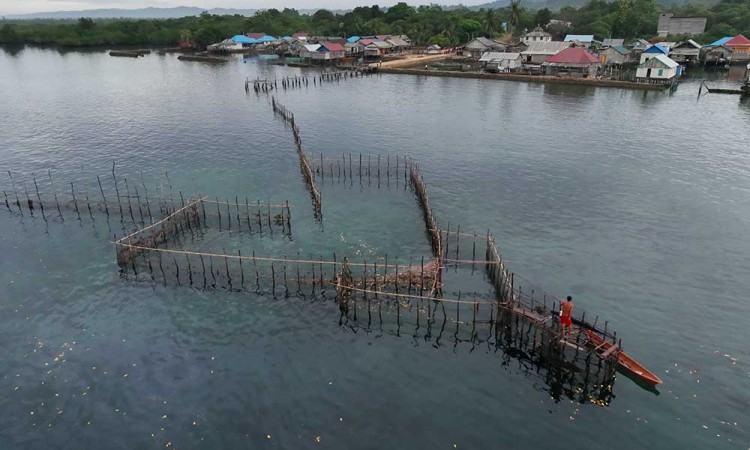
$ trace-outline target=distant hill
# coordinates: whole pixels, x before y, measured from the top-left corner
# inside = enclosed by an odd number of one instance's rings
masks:
[[[162,8],[152,7],[133,9],[97,9],[69,11],[45,12],[2,16],[6,19],[13,20],[23,20],[46,19],[69,20],[84,17],[96,19],[124,18],[141,19],[163,19],[195,16],[205,11],[215,15],[236,15],[251,16],[255,14],[258,9],[211,8],[207,10],[203,7],[182,7]],[[522,7],[532,9],[549,8],[554,11],[566,6],[582,7],[590,0],[521,0]],[[497,0],[492,2],[467,7],[473,10],[502,8],[509,5],[510,0]],[[657,3],[663,7],[669,7],[683,5],[695,0],[657,0]],[[318,8],[298,10],[302,14],[313,14]],[[428,1],[405,0],[410,4],[427,4]],[[703,0],[703,4],[715,4],[720,0]],[[344,14],[350,10],[331,10],[335,14]],[[457,5],[443,7],[450,10],[459,6]]]
[[[162,19],[177,18],[200,15],[204,10],[213,15],[232,15],[253,16],[259,9],[214,8],[208,9],[196,7],[183,7],[162,8],[152,7],[133,9],[96,9],[72,11],[45,12],[0,16],[9,20],[35,20],[42,19],[65,20],[79,19],[83,17],[95,19],[128,18],[133,19]],[[299,9],[299,14],[312,14],[319,9]],[[335,10],[329,10],[336,14],[343,14],[351,10]]]
[[[38,13],[3,16],[7,19],[20,20],[27,19],[77,19],[83,17],[98,19],[113,18],[156,19],[178,18],[182,17],[198,15],[207,9],[195,7],[182,7],[164,8],[148,7],[137,9],[97,9],[74,11],[42,12]],[[253,15],[256,11],[255,9],[238,9],[214,8],[208,10],[209,13],[219,15],[233,15],[237,14],[242,15],[249,16]]]
[[[557,11],[566,6],[573,6],[578,8],[586,4],[591,0],[521,0],[521,5],[526,8],[533,9],[540,9],[546,7],[553,11]],[[656,3],[663,8],[677,7],[692,3],[697,4],[713,5],[719,2],[719,0],[704,0],[700,1],[694,0],[657,0]],[[486,9],[495,9],[507,7],[510,3],[510,0],[497,0],[492,2],[476,5],[469,6],[471,10]],[[609,2],[615,0],[604,0]]]

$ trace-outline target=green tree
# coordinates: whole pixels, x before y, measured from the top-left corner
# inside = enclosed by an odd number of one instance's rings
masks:
[[[495,14],[495,9],[489,8],[485,13],[483,19],[483,26],[485,37],[490,38],[495,34],[498,28],[498,22],[497,18]]]
[[[550,9],[545,7],[545,8],[538,10],[535,15],[534,18],[535,25],[546,27],[552,19],[552,13]]]
[[[19,42],[20,38],[17,31],[15,26],[11,24],[5,24],[0,30],[0,43],[10,44]]]
[[[523,9],[521,5],[521,0],[511,0],[509,7],[509,18],[508,23],[511,31],[513,35],[519,35],[519,26]]]
[[[612,32],[609,24],[601,20],[599,20],[589,25],[588,32],[594,35],[599,38],[607,38],[611,36]]]
[[[390,23],[400,20],[408,20],[416,14],[416,10],[411,6],[404,2],[400,2],[395,5],[389,8],[385,14],[384,18],[385,22]]]
[[[461,39],[466,38],[467,41],[476,37],[482,33],[482,25],[479,21],[472,19],[462,19],[458,24],[457,31]]]
[[[433,45],[437,45],[441,47],[442,48],[450,47],[452,44],[449,38],[443,35],[436,35],[429,39],[429,44]]]
[[[198,30],[194,35],[194,39],[197,45],[203,48],[207,47],[209,45],[220,41],[224,38],[224,34],[220,28],[213,24],[212,24],[199,28]]]
[[[77,22],[77,28],[80,33],[87,33],[91,31],[95,28],[96,24],[93,20],[94,19],[82,17]]]

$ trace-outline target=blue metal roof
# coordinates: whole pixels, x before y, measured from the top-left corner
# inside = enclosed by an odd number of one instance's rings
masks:
[[[568,42],[577,41],[586,43],[593,42],[594,40],[594,35],[566,35],[564,42]]]
[[[282,40],[287,41],[292,41],[294,38],[290,36],[284,36],[280,39]]]
[[[669,53],[669,49],[665,47],[660,44],[656,44],[646,49],[643,53],[647,53],[649,54],[656,53],[660,53],[666,55],[670,54]]]
[[[235,43],[244,44],[253,44],[257,43],[257,41],[244,35],[236,35],[231,38]]]
[[[262,37],[257,40],[258,43],[263,43],[276,41],[277,39],[271,36],[270,36],[267,35]]]
[[[358,36],[352,36],[347,39],[347,42],[352,43],[354,43],[360,40],[360,37]]]
[[[730,37],[725,37],[718,40],[708,45],[711,46],[719,46],[723,45],[730,40],[733,39],[733,36],[728,36]]]

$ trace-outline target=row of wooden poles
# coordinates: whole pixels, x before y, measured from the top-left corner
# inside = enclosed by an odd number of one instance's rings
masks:
[[[3,190],[3,203],[8,211],[22,215],[40,215],[44,220],[53,219],[65,220],[65,211],[74,211],[79,221],[88,216],[92,221],[96,215],[104,214],[108,220],[112,216],[119,217],[124,229],[132,225],[136,230],[173,213],[179,208],[186,206],[186,200],[181,190],[176,192],[176,199],[170,183],[169,192],[159,196],[149,195],[149,190],[144,182],[138,184],[130,183],[126,177],[121,180],[117,177],[113,164],[112,175],[113,193],[107,184],[107,192],[101,176],[97,176],[96,197],[89,195],[89,189],[82,191],[78,190],[73,182],[69,182],[70,189],[67,193],[57,190],[50,171],[48,171],[47,184],[48,190],[42,190],[36,177],[31,178],[35,190],[30,194],[26,183],[21,183],[24,190],[19,191],[11,173],[7,172],[13,185],[11,191]],[[251,233],[267,231],[273,233],[275,228],[281,228],[281,234],[291,237],[291,207],[288,201],[277,204],[271,204],[270,200],[264,204],[257,200],[251,203],[246,196],[243,204],[239,197],[235,195],[233,203],[228,197],[222,201],[217,196],[214,200],[206,198],[200,202],[204,217],[210,222],[218,218],[219,231],[226,229],[246,228]],[[205,207],[206,203],[215,205],[215,209]],[[122,182],[124,190],[119,189]]]
[[[5,206],[9,211],[24,214],[24,209],[33,215],[37,211],[45,218],[50,211],[56,211],[62,220],[62,209],[75,209],[80,220],[82,211],[87,211],[93,220],[93,211],[98,210],[110,216],[110,208],[123,219],[129,215],[133,223],[152,223],[114,242],[118,246],[117,261],[122,269],[137,276],[147,268],[151,279],[155,279],[155,266],[159,268],[165,283],[171,265],[178,284],[200,285],[202,275],[204,288],[208,286],[217,287],[218,270],[214,270],[214,258],[223,259],[228,288],[233,289],[233,279],[246,289],[243,261],[253,262],[256,291],[267,277],[258,270],[258,263],[270,263],[270,285],[275,296],[277,285],[283,284],[286,294],[290,294],[290,271],[296,271],[297,293],[303,293],[302,286],[313,286],[313,291],[335,286],[341,303],[341,288],[347,287],[347,306],[352,293],[404,301],[432,299],[440,303],[456,303],[456,321],[460,316],[460,305],[470,305],[475,323],[480,304],[493,302],[463,300],[442,298],[442,270],[446,261],[460,262],[458,248],[460,236],[478,237],[456,231],[441,231],[431,209],[425,183],[416,164],[395,157],[397,170],[408,165],[409,179],[419,204],[435,259],[426,265],[422,257],[418,271],[414,265],[392,264],[390,273],[387,254],[384,264],[363,262],[355,265],[361,273],[351,275],[351,283],[343,285],[335,253],[332,262],[312,258],[308,260],[249,256],[212,253],[184,251],[184,238],[212,226],[211,219],[218,219],[218,228],[244,232],[263,231],[264,225],[272,234],[274,226],[280,226],[282,235],[291,235],[289,204],[275,205],[253,205],[253,214],[247,197],[243,206],[236,196],[234,203],[203,197],[186,201],[180,191],[178,204],[163,197],[151,201],[144,183],[144,196],[125,179],[125,193],[121,192],[113,164],[112,175],[117,203],[112,203],[103,189],[101,177],[96,177],[101,201],[92,201],[87,190],[80,201],[71,182],[71,201],[61,200],[49,171],[48,176],[54,201],[43,199],[37,180],[33,178],[35,197],[24,184],[23,192],[18,189],[11,173],[12,192],[3,191]],[[488,232],[486,239],[485,263],[488,277],[496,291],[496,308],[533,322],[545,333],[555,332],[547,323],[537,319],[550,315],[557,303],[544,295],[541,302],[515,284],[515,275],[508,270],[494,239]],[[597,327],[598,316],[590,328],[621,347],[615,333],[610,333],[606,321],[603,330]],[[575,357],[586,345],[580,332],[574,339]],[[448,259],[452,237],[455,237],[456,260]],[[183,280],[177,255],[184,257],[187,268],[182,271],[189,280]],[[158,203],[158,211],[164,218],[154,223],[153,203]],[[337,165],[337,173],[346,173],[346,156]],[[207,213],[206,204],[216,204],[216,214]],[[164,265],[162,253],[172,256],[172,264]],[[193,270],[199,264],[189,261],[191,257],[200,259],[201,272]],[[472,246],[472,268],[476,262],[476,242]],[[229,261],[240,264],[233,277]],[[353,176],[353,160],[349,156],[349,178]],[[386,175],[390,178],[390,159],[386,159]],[[617,354],[611,353],[606,363],[612,363]],[[289,114],[285,109],[278,109],[274,101],[274,111]],[[281,210],[280,214],[272,215],[272,208]],[[360,161],[358,173],[363,174],[364,168]],[[368,164],[367,174],[374,172]],[[324,274],[332,265],[332,273]],[[312,270],[304,274],[304,266]],[[585,323],[585,312],[580,320]],[[156,266],[153,255],[159,259]]]
[[[114,163],[111,174],[114,191],[105,192],[102,176],[97,176],[95,189],[91,193],[89,187],[84,190],[78,190],[74,181],[63,184],[71,187],[67,191],[59,189],[52,177],[51,170],[47,170],[47,191],[40,189],[40,183],[36,176],[32,176],[33,189],[31,193],[26,182],[15,182],[12,172],[8,171],[11,187],[10,191],[3,190],[3,203],[10,212],[16,212],[23,216],[27,213],[32,216],[39,214],[43,219],[58,218],[65,221],[64,210],[74,210],[79,220],[86,216],[94,220],[94,213],[105,213],[108,219],[111,215],[119,215],[122,223],[129,219],[135,225],[151,223],[159,217],[173,211],[176,205],[170,182],[169,200],[164,195],[155,197],[150,195],[145,183],[130,183],[127,178],[118,179]],[[184,204],[184,200],[181,190],[178,195]],[[121,183],[125,185],[121,191]]]
[[[407,307],[414,301],[433,300],[436,304],[455,303],[455,314],[451,320],[461,323],[461,308],[470,308],[472,329],[487,318],[478,317],[482,303],[489,306],[489,323],[493,322],[493,306],[498,312],[494,320],[499,323],[501,310],[511,318],[530,320],[533,316],[520,314],[512,305],[522,303],[526,298],[520,288],[513,285],[513,274],[509,273],[492,237],[487,235],[485,261],[490,279],[498,293],[498,301],[461,300],[460,292],[457,299],[444,299],[440,291],[443,260],[448,258],[452,234],[449,229],[441,232],[430,207],[426,186],[416,164],[410,163],[410,180],[422,212],[435,259],[426,265],[422,257],[418,269],[410,262],[409,266],[392,263],[390,271],[387,254],[384,263],[348,263],[339,272],[335,253],[332,261],[311,258],[307,260],[283,258],[268,258],[238,254],[184,251],[180,236],[194,232],[206,224],[206,198],[194,199],[159,222],[116,241],[118,248],[118,263],[124,271],[137,277],[147,271],[150,280],[156,280],[159,271],[166,285],[168,276],[173,276],[177,283],[206,288],[253,289],[261,291],[261,284],[270,280],[271,292],[276,297],[277,287],[283,286],[284,296],[325,294],[326,287],[335,286],[342,316],[348,315],[351,303],[357,309],[357,294],[367,303],[368,295],[377,302],[380,315],[383,300],[396,302],[397,323],[400,323],[401,305]],[[554,350],[560,359],[565,359],[564,350],[558,346],[554,330],[545,323],[534,322],[541,331],[541,339],[558,347],[542,349],[548,359]],[[580,335],[576,338],[575,353],[570,360],[574,363],[585,361],[584,373],[589,374],[592,354],[585,351]],[[240,223],[239,201],[233,204],[222,202],[226,208],[227,226],[231,229],[232,215]],[[456,262],[459,257],[459,239],[462,234],[459,227],[455,234]],[[472,243],[472,266],[476,263],[476,248]],[[243,261],[253,265],[251,271],[246,275]],[[221,217],[221,202],[216,199],[217,216]],[[539,312],[539,308],[533,305],[533,291],[529,310]],[[258,270],[258,263],[265,264],[266,271]],[[165,253],[173,258],[165,264]],[[224,264],[215,264],[215,259],[223,260]],[[606,367],[615,367],[611,359]],[[358,269],[356,275],[351,269],[352,265]],[[587,356],[580,360],[579,352]],[[614,373],[606,368],[605,374]],[[245,218],[249,222],[249,209]],[[348,278],[342,278],[342,274],[348,274]],[[267,273],[270,263],[270,278]],[[326,275],[327,268],[333,269]]]
[[[306,297],[328,288],[335,292],[338,285],[336,277],[343,262],[337,261],[335,252],[330,260],[321,255],[316,258],[311,255],[306,259],[301,258],[299,253],[294,257],[267,257],[256,255],[254,250],[249,254],[220,252],[194,251],[184,249],[185,235],[197,232],[204,225],[198,208],[190,207],[164,220],[158,227],[139,236],[126,236],[113,242],[118,247],[117,262],[124,274],[137,276],[147,272],[151,281],[162,281],[166,284],[173,283],[207,289],[254,291],[276,296],[280,287],[286,295],[301,294]],[[371,262],[363,260],[355,265],[353,291],[376,298],[397,298],[404,301],[412,299],[428,299],[473,306],[479,302],[448,299],[437,299],[427,294],[434,289],[434,262],[430,261],[389,262],[387,258]],[[489,306],[495,303],[485,301]]]
[[[315,216],[318,220],[322,220],[322,212],[321,195],[316,185],[313,173],[311,166],[303,149],[299,129],[295,120],[294,114],[278,102],[272,97],[272,106],[274,113],[283,119],[291,128],[294,136],[296,148],[299,157],[301,170],[306,184],[310,192]]]
[[[275,78],[273,80],[257,78],[253,80],[246,78],[245,83],[245,91],[249,92],[252,84],[253,91],[257,93],[268,92],[279,89],[279,83],[283,90],[292,89],[296,89],[309,86],[309,81],[312,80],[314,86],[321,86],[325,83],[338,82],[352,78],[364,77],[367,73],[357,70],[344,71],[323,72],[316,76],[302,76],[298,75],[283,77],[279,79]]]
[[[354,183],[355,178],[358,178],[360,185],[363,185],[365,178],[370,186],[373,179],[377,179],[377,188],[381,187],[381,178],[385,178],[386,186],[390,187],[391,180],[394,179],[397,186],[403,177],[404,184],[408,183],[409,167],[412,161],[405,156],[393,155],[375,155],[358,153],[358,155],[344,154],[339,158],[327,158],[321,153],[318,159],[313,161],[313,171],[323,184],[328,179],[335,182]],[[356,161],[353,157],[358,156]]]
[[[534,364],[525,373],[539,375],[551,390],[550,395],[559,401],[563,396],[581,403],[589,402],[602,406],[609,404],[611,400],[617,364],[617,357],[612,355],[602,358],[591,348],[587,346],[580,334],[576,337],[573,345],[562,345],[555,326],[546,322],[539,322],[508,308],[504,305],[498,303],[496,318],[496,346],[505,349],[507,354],[513,355],[522,354],[524,360]]]
[[[429,293],[434,285],[429,275],[436,262],[413,264],[389,263],[388,259],[371,262],[350,263],[346,260],[338,262],[335,253],[331,259],[317,258],[266,258],[253,254],[245,256],[238,250],[236,254],[181,251],[182,244],[176,236],[201,226],[200,200],[164,220],[161,231],[157,230],[147,238],[140,237],[135,244],[132,237],[120,239],[117,245],[126,249],[117,258],[126,276],[205,289],[228,289],[234,291],[246,291],[276,297],[325,298],[331,286],[335,287],[340,311],[339,322],[353,327],[361,325],[368,330],[375,324],[395,325],[395,333],[400,334],[403,326],[415,325],[415,333],[424,328],[426,338],[432,339],[431,327],[436,326],[435,345],[439,346],[447,323],[454,327],[452,343],[470,342],[473,347],[484,342],[511,351],[523,349],[528,358],[546,372],[536,372],[556,385],[567,382],[569,396],[576,393],[598,402],[611,391],[613,361],[595,359],[591,354],[584,352],[582,344],[567,356],[557,343],[554,330],[546,324],[531,323],[526,316],[517,314],[498,302],[464,292],[464,301],[460,292],[457,299],[437,298]],[[350,280],[343,296],[341,278],[332,279],[335,273],[350,273]],[[486,339],[479,335],[486,323],[489,332]],[[135,254],[123,258],[123,254]]]
[[[544,292],[541,299],[534,297],[534,289],[523,291],[522,287],[516,285],[514,273],[509,271],[499,251],[494,237],[488,232],[486,238],[486,251],[485,258],[487,262],[486,267],[488,279],[495,289],[498,302],[511,309],[515,309],[522,314],[526,314],[530,317],[547,317],[561,310],[560,300]],[[603,328],[599,327],[597,315],[592,323],[587,323],[585,310],[579,315],[581,326],[599,333],[602,337],[622,348],[622,341],[617,339],[617,334],[609,329],[609,324],[605,320]],[[576,339],[581,338],[580,332]]]

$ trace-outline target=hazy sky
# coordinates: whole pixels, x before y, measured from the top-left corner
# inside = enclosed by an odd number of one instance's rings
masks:
[[[129,9],[147,7],[160,7],[193,6],[208,8],[218,7],[252,9],[285,8],[314,8],[347,9],[362,5],[378,4],[384,6],[395,4],[399,0],[235,0],[115,0],[0,0],[0,14],[18,14],[36,12],[59,11],[69,11],[104,8],[125,8]],[[435,3],[442,4],[456,4],[461,3],[469,5],[485,3],[489,0],[407,0],[407,3],[415,5]]]

